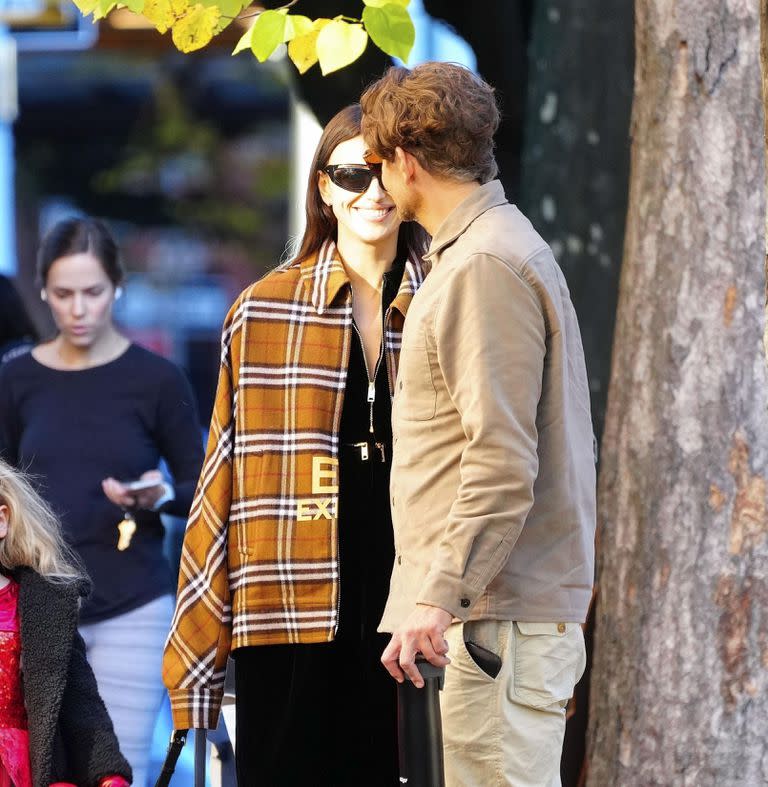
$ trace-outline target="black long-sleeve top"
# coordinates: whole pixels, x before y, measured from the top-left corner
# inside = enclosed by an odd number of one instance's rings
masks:
[[[32,474],[39,491],[61,518],[65,537],[78,553],[93,583],[93,593],[81,612],[81,622],[95,622],[128,612],[173,590],[171,570],[162,552],[163,528],[158,511],[136,511],[137,529],[127,550],[117,551],[118,525],[124,513],[105,496],[100,481],[110,476],[120,480],[133,480],[165,459],[173,476],[175,499],[162,506],[162,510],[184,518],[188,513],[202,461],[202,442],[192,391],[182,372],[172,363],[132,343],[120,357],[103,365],[75,371],[53,369],[40,363],[30,354],[14,359],[0,368],[0,455],[11,464]]]

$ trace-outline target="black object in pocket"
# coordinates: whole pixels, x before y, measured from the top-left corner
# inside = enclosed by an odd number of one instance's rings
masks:
[[[502,662],[500,656],[470,640],[466,640],[465,645],[469,654],[478,667],[490,677],[495,679],[501,670]]]

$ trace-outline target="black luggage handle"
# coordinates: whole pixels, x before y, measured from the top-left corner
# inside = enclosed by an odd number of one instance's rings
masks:
[[[155,787],[168,787],[176,767],[177,762],[187,740],[189,730],[183,729],[172,732],[162,769],[155,783]],[[206,755],[206,737],[207,733],[205,729],[194,729],[195,737],[194,764],[194,787],[205,787]]]
[[[443,688],[445,670],[429,663],[422,656],[417,656],[416,665],[424,680],[424,687],[419,689],[408,679],[398,685],[398,731],[400,783],[409,787],[441,787],[445,786],[442,728],[439,698],[439,691]]]

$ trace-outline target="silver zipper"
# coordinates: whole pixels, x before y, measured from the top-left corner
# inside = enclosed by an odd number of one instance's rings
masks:
[[[382,336],[379,354],[375,368],[373,379],[371,377],[365,351],[365,347],[359,330],[353,318],[352,325],[359,338],[368,382],[367,397],[367,402],[369,405],[369,433],[374,434],[373,413],[373,408],[375,400],[375,383],[383,356],[384,332],[384,327],[382,323]]]

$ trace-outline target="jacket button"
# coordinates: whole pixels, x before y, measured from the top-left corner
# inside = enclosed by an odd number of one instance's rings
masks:
[[[401,381],[399,381],[399,389],[402,390],[403,386],[403,382]]]
[[[557,628],[558,633],[562,634],[565,633],[566,629],[566,624],[562,622],[558,623]]]
[[[401,565],[402,560],[400,555],[398,555],[397,558],[397,564],[400,565]]]
[[[467,598],[463,598],[460,600],[460,604],[462,608],[468,608],[470,605],[470,600]]]

